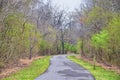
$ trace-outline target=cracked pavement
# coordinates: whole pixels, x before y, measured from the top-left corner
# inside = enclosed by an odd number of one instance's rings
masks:
[[[47,71],[41,75],[37,78],[34,80],[95,80],[91,73],[87,70],[85,69],[81,66],[73,62],[66,58],[66,55],[56,55],[58,56],[54,56],[52,57],[50,63],[51,61],[51,63]]]

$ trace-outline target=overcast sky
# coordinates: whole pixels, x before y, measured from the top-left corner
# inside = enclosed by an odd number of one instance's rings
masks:
[[[60,8],[61,6],[61,8],[66,10],[66,9],[70,11],[73,11],[74,9],[79,7],[82,2],[82,0],[52,0],[54,4],[58,5]]]

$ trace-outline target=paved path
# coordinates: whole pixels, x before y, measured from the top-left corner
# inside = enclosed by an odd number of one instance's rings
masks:
[[[57,56],[53,56],[55,57],[51,58],[51,64],[47,71],[42,75],[39,77],[34,80],[94,80],[94,79],[88,70],[86,70],[82,67],[76,64],[68,59],[67,59],[65,55],[59,55]]]

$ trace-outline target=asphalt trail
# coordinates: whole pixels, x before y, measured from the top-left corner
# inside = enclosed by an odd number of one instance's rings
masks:
[[[57,56],[53,56],[55,57],[51,58],[51,64],[47,71],[43,74],[34,80],[95,80],[89,71],[87,70],[75,63],[66,58],[66,55],[59,55]]]

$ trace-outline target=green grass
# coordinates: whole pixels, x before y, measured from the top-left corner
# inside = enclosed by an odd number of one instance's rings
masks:
[[[77,59],[75,56],[68,56],[69,59],[78,64],[82,66],[88,70],[95,76],[96,80],[120,80],[120,75],[115,72],[108,70],[106,70],[98,66],[97,65],[96,70],[94,70],[92,64],[89,63],[82,60]]]
[[[40,74],[44,73],[49,66],[49,61],[50,63],[49,59],[50,61],[50,57],[45,57],[43,58],[32,62],[31,65],[13,74],[8,77],[3,79],[4,80],[33,80],[39,76]]]

